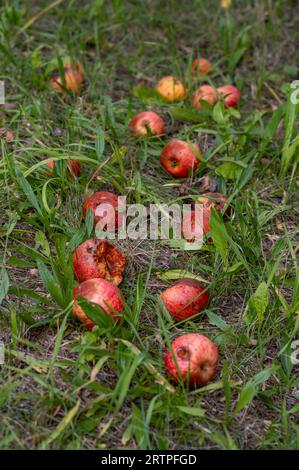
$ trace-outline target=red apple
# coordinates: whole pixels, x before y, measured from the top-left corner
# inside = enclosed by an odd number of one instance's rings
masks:
[[[193,106],[197,109],[203,109],[202,101],[206,102],[212,106],[216,105],[215,104],[218,100],[218,95],[216,91],[212,86],[208,85],[201,85],[195,92],[193,96],[192,101]]]
[[[190,317],[200,312],[206,308],[209,300],[208,292],[205,289],[197,280],[188,278],[184,279],[181,279],[172,286],[168,288],[159,295],[169,313],[176,321],[180,321]]]
[[[221,193],[217,193],[207,192],[198,197],[197,203],[201,204],[204,208],[205,218],[205,233],[210,232],[210,225],[211,211],[213,207],[217,212],[223,212],[224,207],[226,203],[227,199],[225,195]],[[232,207],[228,206],[225,211],[225,215],[229,215]]]
[[[142,112],[134,116],[130,122],[130,126],[132,133],[136,136],[147,136],[148,134],[153,135],[160,135],[164,133],[164,123],[161,117],[157,114],[153,112],[147,111],[149,112]]]
[[[185,90],[183,85],[181,81],[177,79],[176,79],[172,76],[164,76],[158,83],[155,88],[156,90],[165,100],[170,101],[178,101],[184,99],[185,95]]]
[[[68,174],[71,176],[79,176],[80,172],[80,162],[79,162],[75,160],[68,160],[66,161]],[[55,162],[53,160],[49,162],[48,162],[47,166],[48,165],[50,169],[49,173],[52,174],[55,166]]]
[[[193,333],[180,336],[172,342],[171,350],[166,353],[165,360],[165,366],[167,371],[177,383],[181,380],[187,383],[190,387],[198,387],[207,384],[214,376],[216,372],[218,361],[218,349],[216,345],[204,335]]]
[[[189,242],[194,242],[203,238],[204,234],[208,233],[210,230],[209,222],[210,218],[210,211],[209,211],[201,205],[197,204],[196,207],[196,211],[192,210],[183,214],[181,229],[182,236]]]
[[[85,219],[89,209],[91,209],[94,216],[94,227],[98,226],[100,228],[104,229],[107,224],[108,229],[114,226],[115,230],[120,224],[124,214],[123,214],[122,210],[125,206],[119,198],[118,196],[113,193],[109,192],[96,192],[90,197],[86,200],[83,206],[83,215]]]
[[[193,60],[192,65],[192,74],[194,75],[198,74],[203,76],[204,75],[205,75],[212,70],[212,64],[206,59],[202,57],[201,58]]]
[[[62,78],[59,74],[59,72],[55,72],[51,77],[50,82],[52,86],[63,94],[65,94],[65,89],[77,95],[81,90],[83,86],[84,80],[84,74],[82,66],[79,60],[74,67],[70,62],[66,62],[63,67],[64,71],[64,76],[65,84]]]
[[[227,107],[235,107],[237,104],[240,98],[241,93],[240,92],[235,86],[231,85],[225,85],[223,86],[218,88],[218,94],[220,95],[224,98],[224,102]]]
[[[119,285],[123,278],[122,274],[125,264],[125,257],[123,253],[107,241],[98,239],[90,239],[79,245],[73,255],[73,266],[76,279],[81,282],[94,278],[102,278],[114,283],[115,285]]]
[[[160,162],[163,168],[172,176],[177,178],[188,177],[191,173],[195,171],[197,167],[200,163],[199,156],[201,152],[197,144],[189,144],[181,140],[171,140],[164,148],[160,156]]]
[[[88,329],[92,330],[94,326],[93,321],[88,318],[83,309],[75,299],[80,296],[84,298],[90,302],[98,305],[106,311],[108,315],[112,317],[117,323],[120,319],[120,315],[115,314],[115,312],[122,314],[124,307],[122,302],[124,299],[123,295],[119,288],[112,283],[104,279],[98,278],[96,279],[90,279],[83,282],[74,289],[74,295],[73,314],[83,323],[85,323]]]

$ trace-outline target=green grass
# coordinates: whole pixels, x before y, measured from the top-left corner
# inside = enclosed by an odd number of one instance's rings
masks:
[[[0,36],[1,78],[6,83],[6,104],[0,106],[1,127],[13,133],[13,141],[8,143],[1,132],[0,187],[0,245],[2,253],[0,339],[5,345],[5,364],[0,367],[0,449],[100,449],[104,448],[165,449],[294,449],[299,447],[299,369],[290,361],[292,342],[298,338],[299,320],[298,207],[298,108],[290,102],[290,83],[298,77],[298,19],[294,14],[296,2],[279,0],[274,2],[235,2],[227,13],[214,1],[160,1],[64,1],[36,17],[50,2],[35,3],[13,0],[1,7]],[[127,256],[126,278],[121,285],[127,304],[125,321],[117,327],[104,323],[88,333],[71,315],[73,278],[70,254],[78,244],[92,234],[90,224],[83,222],[81,211],[83,200],[95,190],[110,190],[127,196],[128,202],[188,202],[190,197],[199,194],[203,176],[209,176],[219,191],[227,194],[234,211],[228,225],[216,216],[212,222],[212,239],[198,251],[175,250],[160,241],[117,242]],[[190,76],[192,57],[200,52],[215,64],[209,79],[213,85],[234,82],[243,90],[239,112],[226,110],[219,106],[204,113],[193,112],[187,98],[184,103],[168,105],[160,101],[149,89],[164,75],[175,74],[187,84],[190,94],[199,83]],[[166,345],[179,334],[196,331],[203,333],[217,343],[221,356],[217,376],[208,386],[195,390],[173,385],[165,374],[163,360]],[[172,269],[184,269],[208,280],[211,300],[208,310],[197,319],[176,324],[160,310],[158,293],[169,284]],[[160,168],[158,156],[165,143],[174,136],[197,141],[204,150],[204,161],[191,181],[174,181]],[[82,96],[62,98],[48,83],[54,62],[67,56],[82,62],[87,77]],[[128,134],[128,122],[136,112],[153,108],[167,120],[167,135],[160,139],[136,140]],[[68,178],[63,161],[71,156],[81,162],[83,170],[79,179]],[[57,174],[48,176],[45,159],[61,160]],[[99,174],[89,180],[100,165]]]

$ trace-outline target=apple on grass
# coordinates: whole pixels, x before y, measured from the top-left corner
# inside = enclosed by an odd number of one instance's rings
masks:
[[[61,77],[58,71],[54,72],[50,80],[51,85],[57,90],[63,94],[65,94],[65,89],[72,93],[77,94],[81,91],[84,81],[84,75],[83,68],[80,62],[78,60],[77,64],[73,65],[69,62],[66,62],[63,66],[64,73],[64,77]]]
[[[194,172],[200,163],[199,156],[200,158],[201,153],[200,149],[196,143],[190,144],[181,140],[172,140],[165,146],[160,156],[160,162],[163,168],[172,176],[178,178],[185,178],[189,176],[193,172]]]
[[[194,333],[190,333],[177,337],[172,343],[170,350],[168,350],[165,356],[165,367],[170,376],[177,382],[181,380],[191,387],[194,388],[202,386],[208,383],[214,376],[217,370],[218,358],[218,348],[212,341],[202,334]]]
[[[86,200],[83,206],[83,215],[85,220],[89,209],[92,211],[94,218],[94,227],[98,227],[103,229],[108,228],[117,229],[121,224],[124,214],[121,210],[125,208],[125,205],[117,195],[113,193],[109,192],[96,192]]]
[[[106,240],[94,239],[89,239],[78,246],[73,255],[73,266],[76,279],[81,282],[94,278],[102,278],[114,283],[115,285],[119,285],[123,278],[122,274],[125,264],[125,257],[123,253]]]
[[[145,137],[149,135],[154,135],[158,136],[164,133],[164,123],[161,117],[155,112],[148,111],[146,112],[142,112],[134,116],[130,122],[130,127],[133,135],[137,136],[141,136]]]
[[[188,318],[202,311],[207,307],[209,300],[209,295],[205,287],[202,286],[197,280],[186,278],[185,279],[181,279],[172,286],[163,291],[160,295],[161,300],[170,314],[177,322]]]
[[[67,160],[66,163],[69,176],[79,176],[81,166],[79,161],[73,160]],[[52,176],[55,166],[55,161],[51,160],[53,161],[48,162],[47,164],[50,169],[49,172]]]
[[[239,89],[232,85],[225,85],[223,86],[218,88],[217,91],[219,95],[223,97],[224,102],[227,107],[234,107],[238,104],[241,94],[239,90]]]
[[[155,88],[158,93],[167,101],[179,101],[184,99],[186,93],[184,86],[181,81],[177,79],[172,76],[165,76],[158,82]]]
[[[202,102],[206,102],[207,103],[211,106],[215,105],[219,98],[217,92],[212,86],[208,85],[204,84],[206,85],[201,85],[195,92],[192,98],[192,103],[194,108],[199,109],[203,109],[204,107],[202,103]]]
[[[192,63],[192,74],[194,75],[198,75],[196,74],[203,76],[210,72],[212,68],[212,64],[206,59],[203,57],[202,57],[198,59],[194,59]]]
[[[73,313],[79,321],[85,324],[89,330],[92,330],[94,326],[94,322],[87,316],[83,309],[76,300],[78,297],[82,297],[88,301],[101,307],[116,323],[119,322],[124,309],[123,303],[124,299],[123,295],[120,289],[111,282],[110,282],[105,279],[98,278],[94,279],[90,279],[83,282],[74,288],[73,294],[74,296]]]

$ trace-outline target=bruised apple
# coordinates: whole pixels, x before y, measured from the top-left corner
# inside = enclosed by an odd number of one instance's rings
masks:
[[[160,162],[162,166],[171,176],[179,178],[188,177],[192,171],[193,173],[200,163],[199,156],[202,154],[197,144],[189,144],[181,140],[172,140],[165,146],[160,156]]]
[[[106,311],[108,315],[112,317],[115,322],[118,322],[124,309],[123,302],[124,298],[122,293],[119,288],[105,279],[97,278],[95,279],[90,279],[83,282],[74,288],[73,294],[74,296],[73,313],[81,323],[85,323],[88,329],[92,330],[94,326],[93,321],[89,319],[81,306],[76,302],[77,297],[82,297],[92,303],[96,304]]]
[[[185,279],[181,279],[172,286],[163,291],[160,295],[161,299],[169,313],[176,321],[180,321],[190,317],[200,312],[206,308],[208,304],[209,298],[208,292],[206,290],[197,280],[187,278]]]
[[[192,63],[192,74],[195,75],[201,75],[201,76],[205,75],[210,72],[212,68],[212,64],[206,59],[202,57],[198,59],[194,59]]]
[[[76,279],[81,282],[94,278],[103,278],[117,285],[119,285],[123,278],[122,273],[125,266],[125,257],[123,253],[106,240],[94,239],[90,239],[79,245],[73,254],[73,266]]]
[[[79,176],[81,167],[79,162],[75,160],[67,160],[66,162],[68,174],[71,176],[73,175],[75,176]],[[55,162],[52,160],[47,164],[50,169],[50,174],[53,174],[53,171],[55,167]]]
[[[167,371],[176,382],[183,381],[191,387],[195,388],[207,384],[214,376],[217,370],[218,358],[218,347],[209,339],[203,335],[195,333],[190,333],[178,337],[173,341],[170,349],[165,356],[165,366]]]
[[[165,76],[158,82],[155,88],[158,93],[166,100],[171,102],[172,101],[179,101],[185,98],[185,90],[184,86],[180,80],[176,79],[172,76]]]
[[[51,85],[57,90],[64,94],[65,94],[65,89],[72,93],[77,94],[81,91],[84,81],[84,74],[82,66],[79,60],[74,66],[70,62],[66,62],[63,66],[64,74],[64,79],[60,75],[58,71],[53,74],[50,80]]]
[[[134,136],[139,136],[156,135],[158,136],[164,133],[164,123],[161,117],[157,113],[148,111],[149,112],[142,112],[134,116],[130,122],[130,127],[132,132]]]
[[[94,217],[94,227],[98,226],[99,228],[103,229],[107,228],[107,230],[112,229],[119,227],[124,214],[121,210],[125,208],[125,205],[119,197],[119,196],[113,193],[109,192],[96,192],[86,200],[83,206],[83,215],[85,219],[90,208],[92,212]]]
[[[208,85],[201,85],[195,92],[192,99],[192,103],[194,108],[199,109],[203,109],[204,107],[202,103],[203,102],[205,102],[212,106],[214,106],[218,100],[218,95],[216,91],[212,86]]]
[[[237,104],[240,98],[241,93],[240,93],[239,89],[232,85],[226,85],[222,86],[217,89],[219,95],[223,97],[225,105],[228,107],[235,107]]]

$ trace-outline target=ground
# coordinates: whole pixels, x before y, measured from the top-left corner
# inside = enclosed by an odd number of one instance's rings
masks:
[[[299,76],[299,23],[295,1],[234,2],[227,11],[216,1],[88,1],[35,2],[11,1],[2,6],[0,28],[1,80],[5,80],[6,102],[0,106],[1,134],[0,185],[0,246],[2,251],[0,338],[5,347],[5,362],[0,369],[0,448],[5,449],[280,449],[298,449],[299,372],[295,353],[299,327],[298,208],[298,140],[296,136],[297,106],[291,102],[290,84]],[[91,334],[71,314],[73,279],[70,253],[91,234],[91,227],[82,220],[82,203],[94,190],[107,190],[126,195],[129,203],[184,202],[208,189],[225,192],[234,211],[225,223],[221,219],[200,251],[177,250],[162,241],[115,241],[128,257],[122,289],[128,306],[127,320],[119,327],[97,327]],[[164,370],[163,356],[170,341],[181,333],[198,331],[206,335],[218,345],[220,358],[217,376],[205,387],[190,391],[184,384],[174,385]],[[191,78],[191,61],[202,54],[214,64],[208,79],[214,86],[234,82],[242,91],[240,106],[235,112],[218,107],[205,113],[193,113],[188,96],[183,103],[166,104],[150,90],[162,76],[171,74],[182,79],[191,94],[202,79]],[[158,295],[178,273],[176,268],[207,280],[211,299],[208,309],[193,320],[176,323],[162,311]],[[204,151],[204,161],[190,180],[174,180],[161,169],[158,156],[166,142],[174,137],[196,141]],[[52,73],[66,56],[83,64],[86,81],[81,96],[63,96],[48,84]],[[165,137],[136,140],[128,131],[129,120],[137,112],[150,109],[157,111],[167,123]],[[69,178],[63,162],[51,176],[43,160],[71,157],[80,160],[83,173],[77,178]]]

